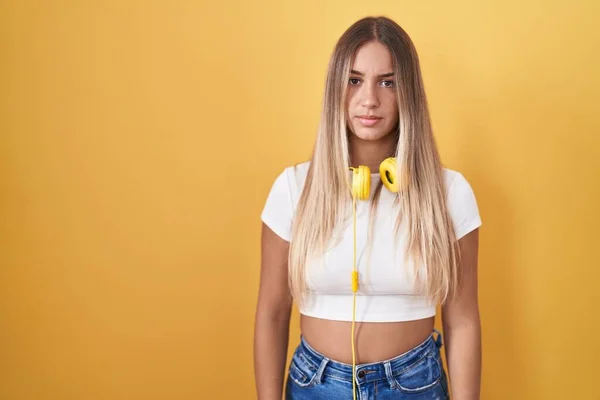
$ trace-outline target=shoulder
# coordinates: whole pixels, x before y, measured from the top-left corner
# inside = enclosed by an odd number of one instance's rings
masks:
[[[448,168],[444,168],[444,177],[446,193],[446,200],[449,213],[453,221],[457,237],[460,238],[474,229],[479,227],[482,223],[475,193],[471,184],[463,174],[459,171]]]
[[[459,192],[466,190],[472,190],[471,184],[467,179],[461,172],[457,170],[445,167],[443,168],[444,174],[444,182],[448,198],[449,197],[456,196],[458,191]]]
[[[261,218],[274,232],[287,241],[291,240],[292,233],[291,226],[291,222],[295,212],[298,200],[304,184],[307,174],[309,165],[308,161],[296,164],[287,166],[283,168],[273,182],[262,211]]]
[[[310,165],[310,161],[305,161],[300,163],[290,166],[286,168],[293,185],[299,188],[303,187],[307,176]]]
[[[455,179],[465,179],[463,175],[460,171],[446,167],[443,168],[445,182],[447,187],[450,187],[452,183],[453,183]]]
[[[310,164],[310,161],[305,161],[299,163],[287,165],[281,171],[280,169],[279,175],[276,179],[276,183],[284,184],[289,189],[291,197],[295,197],[301,192],[306,180]]]
[[[283,173],[285,173],[287,177],[293,180],[303,180],[306,178],[310,164],[310,159],[309,161],[305,161],[294,164],[291,164],[283,168]]]

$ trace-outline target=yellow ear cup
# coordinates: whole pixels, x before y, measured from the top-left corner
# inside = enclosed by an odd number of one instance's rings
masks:
[[[367,200],[370,195],[370,180],[371,174],[370,170],[368,166],[361,165],[356,168],[351,168],[353,172],[352,185],[352,193],[357,199],[362,200]]]
[[[397,177],[397,165],[395,157],[389,157],[382,162],[379,167],[380,175],[381,179],[383,183],[390,191],[395,193],[399,191],[399,177]]]

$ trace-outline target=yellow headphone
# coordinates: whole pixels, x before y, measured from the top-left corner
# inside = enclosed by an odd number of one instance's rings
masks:
[[[370,195],[370,167],[363,165],[361,165],[355,168],[351,167],[350,169],[353,170],[352,189],[352,194],[360,200],[367,200]],[[395,157],[389,157],[382,162],[379,167],[380,176],[383,183],[391,192],[398,192],[399,188],[399,183],[396,177],[396,171],[397,165]]]
[[[358,291],[359,281],[356,259],[356,199],[363,200],[369,199],[371,188],[371,176],[370,167],[363,165],[356,167],[349,167],[353,172],[351,190],[353,201],[354,239],[354,261],[352,275],[353,306],[351,335],[353,366],[353,399],[356,399],[356,362],[354,333],[356,309],[356,292]],[[384,186],[392,192],[397,193],[399,190],[399,183],[397,175],[397,165],[395,157],[388,157],[379,165],[380,178]]]

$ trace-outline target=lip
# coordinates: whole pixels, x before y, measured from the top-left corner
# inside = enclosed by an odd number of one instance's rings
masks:
[[[364,126],[369,127],[374,125],[378,123],[382,118],[377,116],[369,115],[359,115],[357,117],[360,123]]]

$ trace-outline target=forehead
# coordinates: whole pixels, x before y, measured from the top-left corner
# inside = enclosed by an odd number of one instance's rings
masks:
[[[352,66],[352,69],[367,74],[378,74],[392,72],[393,68],[392,57],[387,47],[379,42],[374,41],[370,41],[359,48],[355,54]]]

